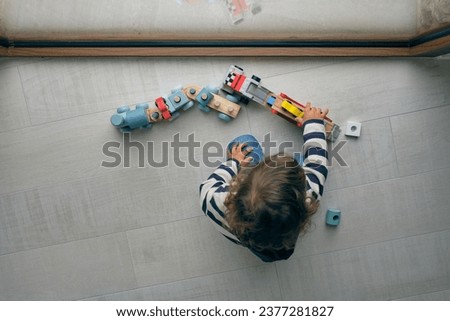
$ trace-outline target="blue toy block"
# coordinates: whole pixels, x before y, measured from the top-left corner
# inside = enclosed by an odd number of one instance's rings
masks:
[[[117,113],[111,116],[111,123],[116,127],[122,130],[127,132],[133,130],[137,128],[148,128],[152,125],[149,123],[147,114],[148,104],[139,104],[132,110],[127,106],[122,106],[117,109]]]
[[[193,106],[193,104],[184,93],[183,91],[179,90],[174,90],[173,93],[166,98],[166,103],[168,106],[170,113],[172,114],[181,109],[182,110],[186,110]]]
[[[206,113],[209,113],[211,110],[211,108],[205,105],[199,104],[197,107],[201,110]]]
[[[203,106],[205,106],[212,100],[213,96],[211,92],[212,92],[212,90],[208,88],[203,88],[199,93],[196,98],[197,101]]]
[[[239,97],[233,95],[227,94],[225,98],[230,101],[234,103],[238,103],[239,101]]]
[[[341,216],[341,211],[337,209],[328,209],[326,215],[326,224],[333,226],[335,226],[339,225]]]
[[[267,103],[270,107],[271,106],[275,103],[276,100],[276,97],[272,96],[271,96],[267,99]]]
[[[131,109],[127,106],[123,106],[118,108],[117,109],[117,113],[123,113],[128,111]]]
[[[218,118],[222,120],[222,121],[229,122],[233,119],[229,116],[223,113],[219,113],[218,116]]]
[[[174,93],[183,89],[183,86],[181,85],[179,85],[177,86],[171,90],[171,93]]]
[[[111,120],[112,125],[118,128],[123,132],[129,132],[137,128],[151,128],[153,124],[149,118],[147,112],[150,106],[146,103],[136,105],[132,111],[129,106],[123,106],[118,108],[116,114],[112,115]],[[170,113],[170,120],[174,120],[180,115],[180,111],[185,111],[194,106],[194,102],[187,97],[181,86],[171,90],[171,95],[163,97],[168,113]]]

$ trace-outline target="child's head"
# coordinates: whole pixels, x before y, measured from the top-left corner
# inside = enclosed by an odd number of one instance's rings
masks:
[[[306,184],[304,170],[291,156],[277,155],[268,157],[256,167],[250,168],[243,168],[230,187],[230,192],[225,203],[227,210],[227,220],[232,230],[243,244],[253,249],[262,251],[266,249],[277,250],[294,248],[299,234],[310,223],[310,216],[317,210],[317,204],[312,199],[306,198]]]

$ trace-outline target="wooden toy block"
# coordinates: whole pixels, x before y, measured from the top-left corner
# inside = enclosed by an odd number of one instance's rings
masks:
[[[149,105],[145,103],[137,104],[133,110],[128,106],[119,107],[114,115],[112,115],[110,120],[112,125],[118,128],[123,132],[129,132],[135,129],[140,128],[149,128],[152,126],[148,120],[147,113]]]
[[[206,106],[215,110],[232,118],[236,118],[239,112],[241,107],[237,104],[212,92],[206,93],[204,88],[199,87],[201,86],[194,85],[190,85],[182,89],[185,93],[190,99],[199,101],[203,100]],[[199,93],[201,95],[207,95],[202,97],[198,97]]]
[[[302,117],[304,116],[304,110],[305,106],[297,102],[285,94],[281,93],[282,94],[276,96],[276,100],[270,108],[272,109],[272,113],[277,115],[292,123],[297,125],[298,127],[302,127],[303,125]],[[324,121],[325,125],[326,137],[328,140],[333,141],[339,136],[340,130],[339,125],[334,124],[327,116]]]
[[[341,211],[337,209],[328,209],[326,215],[326,224],[331,226],[335,226],[339,225],[341,216]]]
[[[111,124],[124,132],[128,132],[138,128],[151,128],[154,123],[164,121],[172,121],[178,117],[181,111],[185,111],[194,106],[194,102],[199,102],[199,108],[208,113],[211,108],[219,112],[218,117],[222,120],[227,122],[237,117],[241,107],[235,103],[235,97],[231,96],[228,99],[217,95],[219,89],[212,87],[201,87],[197,85],[191,85],[184,88],[180,86],[172,90],[170,95],[158,97],[153,103],[149,102],[137,104],[133,110],[128,106],[123,106],[118,108],[116,113],[111,116]]]
[[[281,107],[289,112],[298,118],[302,118],[304,116],[304,112],[299,108],[296,107],[288,101],[286,100],[285,100],[281,103]]]
[[[347,124],[345,134],[347,136],[355,137],[359,137],[361,133],[361,123],[352,121],[348,121]]]

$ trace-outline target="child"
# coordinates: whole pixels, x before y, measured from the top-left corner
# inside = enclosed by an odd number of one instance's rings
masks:
[[[240,136],[228,146],[228,160],[220,165],[208,179],[200,185],[200,204],[203,211],[216,225],[224,236],[234,243],[247,247],[264,262],[271,262],[288,258],[293,254],[298,235],[307,228],[312,214],[316,213],[328,172],[326,165],[328,156],[326,147],[324,119],[328,113],[328,109],[323,110],[313,107],[308,103],[303,117],[304,157],[303,167],[292,157],[285,155],[270,156],[264,159],[260,145],[253,136],[248,135]]]

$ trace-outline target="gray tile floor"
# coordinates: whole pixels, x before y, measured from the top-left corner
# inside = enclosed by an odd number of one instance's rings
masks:
[[[449,211],[450,151],[450,61],[430,59],[197,58],[111,59],[4,59],[0,63],[0,300],[379,300],[450,300],[450,215]],[[293,257],[284,263],[264,264],[245,249],[236,246],[222,237],[202,214],[198,205],[198,184],[213,170],[206,165],[179,167],[175,165],[175,152],[169,148],[169,166],[138,168],[137,148],[131,150],[131,167],[105,168],[100,164],[111,159],[102,154],[102,145],[109,141],[122,142],[122,136],[108,121],[116,106],[154,99],[179,84],[193,83],[218,85],[232,62],[261,77],[265,86],[277,92],[284,92],[300,100],[331,108],[330,116],[344,127],[348,120],[362,121],[362,136],[357,139],[349,139],[339,152],[348,166],[333,162],[321,207],[315,217],[313,229],[300,239]],[[255,105],[244,107],[238,118],[230,124],[221,123],[215,115],[191,109],[171,124],[159,124],[150,130],[132,132],[131,140],[154,143],[149,159],[163,160],[163,141],[172,141],[177,132],[184,141],[192,132],[202,145],[193,155],[199,161],[205,156],[206,142],[214,141],[224,144],[238,134],[249,132],[261,139],[268,133],[278,142],[295,140],[294,148],[301,148],[302,140],[300,130]],[[335,229],[325,226],[325,212],[328,207],[339,207],[343,213],[341,225]],[[181,154],[182,161],[189,156],[184,150]]]

